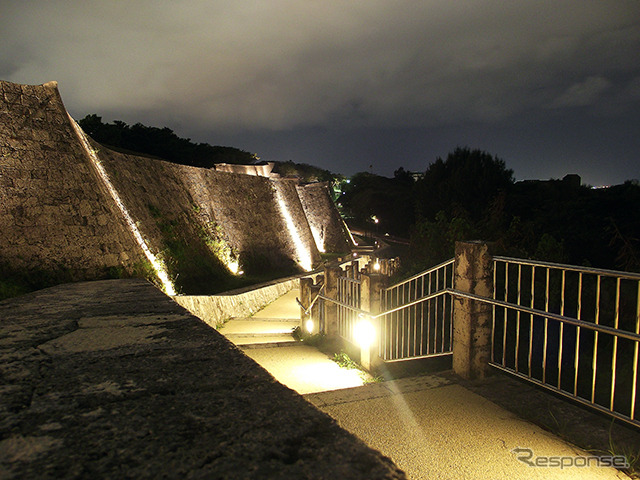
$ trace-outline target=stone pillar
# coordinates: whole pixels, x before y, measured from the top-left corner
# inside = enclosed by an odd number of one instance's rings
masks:
[[[453,369],[456,374],[466,379],[485,378],[491,371],[488,363],[490,359],[492,318],[492,305],[460,297],[454,297],[453,342]],[[490,247],[487,243],[475,242],[456,242],[455,253],[454,289],[460,291],[491,298],[493,294],[493,260],[490,251]]]
[[[330,298],[337,299],[337,279],[342,273],[341,267],[333,267],[325,266],[324,272],[325,290],[325,296]],[[335,303],[328,301],[324,301],[325,315],[325,334],[328,336],[337,336],[337,306]]]
[[[387,276],[376,273],[362,274],[361,279],[361,310],[368,311],[373,316],[381,313],[382,303],[382,292],[386,285]],[[360,363],[364,369],[370,371],[376,367],[379,363],[379,358],[378,354],[380,335],[380,319],[364,318],[363,320],[369,321],[373,326],[375,330],[375,335],[373,341],[370,345],[361,345],[361,356]]]

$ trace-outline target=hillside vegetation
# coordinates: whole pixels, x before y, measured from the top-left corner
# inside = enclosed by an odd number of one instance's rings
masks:
[[[580,184],[578,176],[570,175],[561,180],[515,182],[513,174],[504,161],[483,151],[459,147],[444,159],[438,158],[417,181],[402,168],[396,171],[393,178],[381,177],[364,172],[355,175],[345,189],[340,201],[343,211],[352,224],[376,232],[409,237],[411,245],[405,266],[411,271],[417,271],[437,264],[453,256],[455,241],[478,239],[494,242],[497,253],[522,258],[631,271],[640,271],[640,187],[636,180],[608,188],[596,189]]]
[[[259,157],[255,154],[233,147],[225,146],[214,146],[207,143],[194,143],[188,138],[181,138],[170,129],[166,127],[161,128],[146,126],[140,123],[131,125],[119,120],[108,123],[103,122],[102,117],[95,114],[89,114],[79,121],[81,128],[96,141],[118,152],[149,156],[180,164],[211,169],[216,163],[241,164],[255,164],[260,162]],[[295,176],[306,182],[327,181],[331,182],[339,176],[325,169],[302,163],[295,163],[290,160],[286,162],[276,161],[273,172],[284,176]]]

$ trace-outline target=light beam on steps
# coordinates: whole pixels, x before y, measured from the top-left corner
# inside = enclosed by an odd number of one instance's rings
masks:
[[[93,166],[120,210],[127,224],[139,245],[156,272],[158,277],[162,283],[165,293],[172,296],[176,295],[174,287],[163,264],[151,251],[138,228],[121,199],[117,191],[111,182],[107,173],[90,144],[84,132],[73,118],[69,116],[71,123],[75,129],[76,133],[89,157]]]

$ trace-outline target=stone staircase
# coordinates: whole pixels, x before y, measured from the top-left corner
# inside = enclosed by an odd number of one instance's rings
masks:
[[[235,318],[226,322],[219,332],[225,336],[232,342],[241,348],[260,348],[297,345],[296,341],[292,335],[293,330],[300,325],[300,309],[296,301],[297,289],[287,293],[251,317]]]
[[[247,318],[238,318],[230,320],[218,331],[233,343],[242,348],[264,348],[270,346],[287,346],[287,344],[293,345],[297,342],[292,335],[293,329],[300,325],[300,319],[262,318],[249,317]]]

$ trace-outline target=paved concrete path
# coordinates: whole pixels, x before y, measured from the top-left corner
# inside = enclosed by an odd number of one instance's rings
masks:
[[[300,316],[300,308],[296,301],[296,297],[299,296],[299,289],[295,288],[267,306],[255,314],[254,314],[252,318],[259,319],[291,319],[296,320],[299,324]]]
[[[412,479],[496,479],[512,480],[517,479],[621,479],[629,477],[614,469],[607,467],[556,468],[550,467],[532,467],[517,459],[529,453],[513,453],[516,448],[531,449],[533,460],[542,456],[567,457],[587,457],[588,453],[568,444],[552,434],[508,412],[482,397],[473,393],[446,377],[434,375],[401,379],[344,390],[305,395],[306,399],[337,420],[340,425],[389,457]]]
[[[257,348],[243,347],[245,353],[271,373],[277,380],[304,395],[307,400],[337,420],[340,425],[389,457],[413,479],[619,479],[628,477],[612,468],[596,467],[551,468],[531,467],[517,458],[529,454],[512,452],[517,448],[532,449],[532,457],[549,456],[574,458],[589,456],[586,452],[568,444],[554,435],[514,415],[456,383],[453,375],[429,375],[364,385],[356,370],[344,370],[315,348],[304,345],[274,348]],[[299,313],[294,290],[252,317],[258,319],[290,318]]]
[[[243,350],[246,354],[273,375],[275,379],[301,394],[320,392],[362,386],[365,382],[371,380],[371,375],[358,370],[342,368],[325,354],[314,347],[300,344],[294,346],[284,346],[277,348],[253,348]]]

